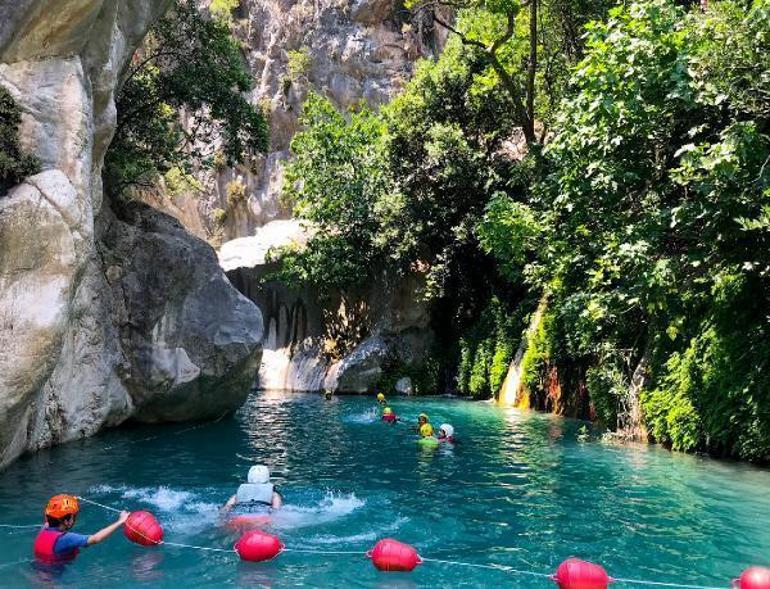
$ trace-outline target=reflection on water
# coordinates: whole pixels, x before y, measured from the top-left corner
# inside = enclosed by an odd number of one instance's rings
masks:
[[[258,393],[235,416],[191,431],[188,426],[140,427],[111,431],[95,439],[69,444],[22,460],[0,475],[1,522],[24,523],[36,520],[49,495],[62,491],[83,494],[105,504],[153,510],[163,524],[169,541],[229,549],[237,535],[223,525],[217,510],[257,462],[270,464],[287,506],[273,517],[272,529],[290,547],[313,550],[366,550],[386,535],[414,544],[424,555],[440,559],[499,564],[550,574],[562,559],[574,555],[601,562],[616,576],[721,585],[750,563],[766,564],[770,549],[770,472],[748,466],[679,455],[648,447],[622,447],[575,441],[579,423],[551,416],[528,414],[487,404],[438,399],[391,399],[394,410],[410,424],[424,410],[434,423],[453,423],[460,443],[456,447],[422,448],[407,425],[383,425],[372,399]],[[0,587],[169,587],[286,587],[299,585],[377,587],[472,586],[551,587],[550,581],[515,577],[505,572],[426,563],[409,576],[378,574],[363,556],[286,553],[267,564],[238,563],[234,555],[164,547],[145,550],[116,535],[103,545],[89,549],[59,576],[49,578],[24,564],[0,569]],[[28,557],[31,534],[0,534],[0,564]],[[109,522],[112,515],[88,505],[79,516],[78,529],[92,532]]]

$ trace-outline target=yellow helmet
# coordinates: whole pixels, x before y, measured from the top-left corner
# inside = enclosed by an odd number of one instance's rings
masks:
[[[423,419],[427,422],[429,421],[429,418],[427,414],[423,413],[422,413],[418,415],[418,420]]]
[[[422,437],[432,437],[434,432],[432,426],[428,423],[424,423],[420,428],[419,432]]]
[[[382,393],[378,393],[377,395],[377,399],[378,401],[382,401],[385,400],[385,395]]]

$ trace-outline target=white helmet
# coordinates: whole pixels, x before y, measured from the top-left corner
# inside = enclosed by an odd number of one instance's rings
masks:
[[[454,427],[448,424],[442,424],[439,429],[443,431],[446,437],[452,437],[454,433]]]
[[[250,468],[247,476],[248,483],[257,484],[265,484],[269,482],[270,478],[270,472],[267,466],[263,465],[255,465]]]

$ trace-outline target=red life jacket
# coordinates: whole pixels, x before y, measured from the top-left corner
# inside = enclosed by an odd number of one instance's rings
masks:
[[[392,422],[396,421],[397,418],[395,414],[391,414],[389,415],[384,415],[382,416],[382,420],[386,422]]]
[[[40,531],[35,540],[33,548],[35,557],[40,560],[48,564],[57,563],[74,559],[79,553],[78,549],[62,554],[56,554],[55,549],[55,544],[58,539],[66,533],[61,531],[48,528],[45,528]]]

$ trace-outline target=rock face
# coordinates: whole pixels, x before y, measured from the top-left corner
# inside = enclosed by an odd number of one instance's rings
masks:
[[[374,108],[389,101],[410,77],[417,58],[435,54],[445,43],[444,33],[405,22],[407,14],[399,3],[389,0],[243,0],[233,14],[232,29],[245,47],[246,57],[255,82],[251,100],[269,116],[271,153],[248,168],[226,169],[197,177],[204,190],[171,195],[161,188],[153,194],[142,195],[144,200],[179,218],[188,229],[218,245],[222,242],[254,234],[256,229],[273,220],[289,218],[290,214],[279,201],[283,179],[283,164],[289,156],[289,143],[299,127],[298,118],[308,91],[314,89],[326,96],[342,110],[363,101]],[[238,184],[245,186],[245,199],[228,199],[229,187]],[[204,10],[211,0],[199,0]]]
[[[101,171],[104,155],[115,128],[114,95],[124,67],[152,21],[166,8],[166,0],[0,0],[0,83],[8,88],[24,112],[20,138],[25,149],[39,156],[44,171],[0,197],[0,468],[25,451],[83,437],[133,416],[150,421],[209,417],[238,406],[248,391],[247,377],[259,359],[262,324],[260,311],[232,288],[217,266],[212,250],[165,216],[143,208],[125,211],[116,217],[102,198]]]
[[[229,242],[220,250],[220,263],[226,267],[228,276],[236,287],[259,306],[265,316],[266,334],[263,343],[263,358],[258,381],[260,387],[270,389],[301,390],[327,389],[350,393],[370,392],[387,371],[405,365],[420,365],[433,341],[427,306],[418,302],[417,294],[422,284],[422,277],[414,275],[391,282],[386,277],[367,288],[343,296],[339,292],[323,298],[308,288],[296,290],[274,281],[263,282],[263,278],[276,268],[263,258],[253,256],[253,252],[265,251],[265,242],[281,246],[270,229],[274,222],[253,236]],[[301,241],[296,232],[286,231],[286,244]],[[238,252],[244,252],[242,265],[238,263]]]

